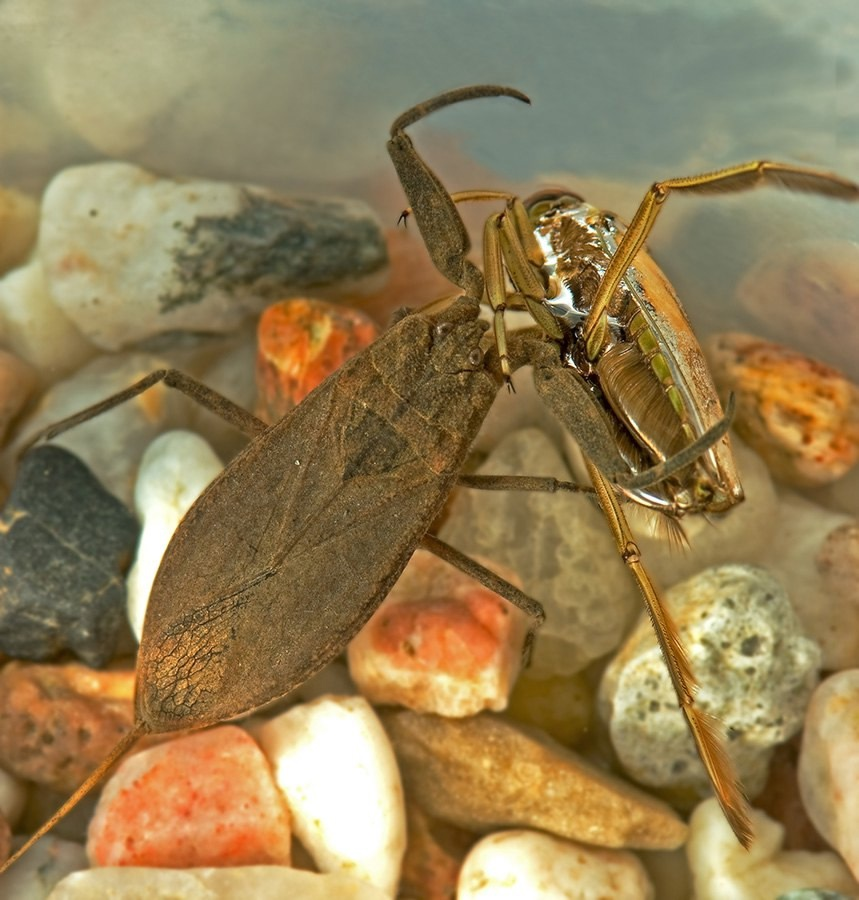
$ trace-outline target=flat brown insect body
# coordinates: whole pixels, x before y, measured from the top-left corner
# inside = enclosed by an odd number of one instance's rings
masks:
[[[487,326],[476,318],[479,304],[464,298],[437,315],[411,314],[316,389],[288,416],[253,441],[208,488],[184,517],[166,552],[153,585],[138,659],[138,716],[155,732],[219,722],[240,714],[292,690],[341,652],[386,596],[447,497],[500,384],[484,365],[480,342]]]

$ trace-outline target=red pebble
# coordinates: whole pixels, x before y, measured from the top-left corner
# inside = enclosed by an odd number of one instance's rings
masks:
[[[105,787],[89,829],[87,851],[92,863],[99,866],[137,866],[167,868],[257,865],[289,865],[291,841],[290,814],[261,749],[246,732],[236,726],[224,726],[185,736],[140,752],[124,760]]]
[[[373,342],[379,334],[373,320],[360,311],[318,300],[293,299],[276,303],[266,309],[259,320],[257,337],[258,347],[256,370],[260,417],[271,423],[279,420],[329,375],[355,354]]]

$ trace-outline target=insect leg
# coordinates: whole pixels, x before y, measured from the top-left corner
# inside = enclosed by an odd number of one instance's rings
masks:
[[[846,200],[859,200],[859,185],[831,173],[810,168],[762,160],[757,160],[702,174],[669,179],[653,184],[641,202],[623,237],[599,287],[585,325],[583,334],[589,360],[596,360],[605,340],[607,324],[606,310],[620,282],[649,235],[662,205],[673,190],[705,194],[728,191],[742,191],[761,185],[771,184],[795,190]]]
[[[552,493],[564,492],[577,493],[593,493],[594,489],[589,486],[580,485],[574,482],[564,481],[552,477],[509,475],[460,475],[457,480],[459,486],[475,489],[495,491],[532,491]]]
[[[270,426],[218,392],[176,369],[161,369],[151,373],[131,386],[37,432],[24,447],[24,451],[40,440],[49,440],[80,424],[96,417],[137,396],[161,382],[180,391],[249,436],[254,437],[264,432]]]
[[[739,842],[748,850],[753,836],[748,803],[713,718],[695,707],[694,696],[697,686],[676,626],[667,610],[663,606],[648,574],[642,564],[640,552],[614,490],[593,463],[586,459],[586,464],[601,507],[614,537],[619,553],[636,580],[643,597],[682,711],[688,723],[701,759],[706,769],[719,803]]]

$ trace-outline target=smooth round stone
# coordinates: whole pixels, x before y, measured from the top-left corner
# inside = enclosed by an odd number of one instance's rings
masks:
[[[524,641],[529,625],[528,616],[509,602],[429,552],[418,548],[389,595],[348,647],[349,672],[361,693],[373,704],[398,704],[419,711],[457,717],[474,714],[484,709],[503,710],[522,663]],[[495,571],[511,581],[511,572]]]
[[[41,839],[19,860],[6,872],[0,875],[0,896],[14,900],[42,900],[50,895],[55,886],[73,872],[86,869],[88,865],[85,850],[81,844],[47,835]]]
[[[819,647],[805,635],[782,586],[766,571],[756,567],[726,565],[709,569],[667,591],[662,600],[674,619],[700,687],[696,703],[734,733],[727,747],[743,785],[752,797],[764,786],[771,750],[801,729],[806,705],[816,684],[820,658]],[[705,796],[712,790],[681,711],[649,619],[643,619],[603,674],[599,692],[599,710],[609,729],[612,744],[625,771],[641,784],[672,789],[672,793]]]
[[[771,477],[762,459],[738,438],[732,437],[731,444],[745,495],[744,501],[721,515],[688,515],[678,522],[683,536],[678,542],[676,532],[671,529],[663,516],[632,503],[624,505],[624,511],[641,550],[645,567],[657,585],[666,588],[709,567],[726,563],[758,563],[769,544],[772,525],[778,514],[778,497]]]
[[[854,240],[806,240],[774,245],[744,276],[736,291],[739,303],[769,337],[839,368],[854,382],[859,378],[859,364],[855,350],[859,343],[859,246]]]
[[[387,897],[395,896],[406,842],[405,810],[399,772],[388,738],[370,704],[362,698],[328,696],[292,708],[261,727],[256,735],[275,772],[275,778],[292,811],[294,832],[322,872],[344,872],[378,887]]]
[[[103,487],[81,460],[59,446],[43,445],[30,450],[22,460],[16,480],[0,519],[0,650],[17,659],[49,660],[67,649],[92,666],[103,666],[113,657],[126,630],[124,574],[131,560],[139,528],[130,511]]]
[[[859,666],[859,592],[855,589],[859,581],[859,522],[845,515],[828,510],[792,492],[782,491],[779,497],[778,514],[774,517],[769,546],[760,561],[788,590],[792,605],[805,631],[822,649],[822,669],[834,671]]]
[[[547,619],[536,635],[530,669],[536,675],[572,675],[617,646],[636,616],[640,602],[636,586],[618,555],[604,519],[590,497],[581,494],[459,489],[448,507],[448,516],[438,535],[464,553],[502,564],[516,572],[526,593],[544,605]],[[479,470],[479,474],[505,475],[514,474],[549,476],[568,481],[571,475],[557,449],[543,432],[529,428],[512,433],[500,442]]]
[[[378,711],[395,749],[408,796],[432,817],[477,832],[514,827],[536,828],[567,838],[599,846],[629,849],[674,849],[685,841],[686,825],[670,807],[619,778],[596,768],[582,757],[533,730],[525,731],[489,712],[458,720],[389,708]]]
[[[287,898],[306,900],[384,900],[390,896],[378,888],[342,873],[321,874],[278,865],[250,865],[231,868],[191,868],[183,870],[146,867],[99,868],[73,874],[63,879],[49,895],[48,900],[93,900],[97,898],[121,898],[125,900],[245,900],[283,900]]]
[[[758,810],[752,809],[752,825],[755,838],[748,851],[740,846],[727,823],[715,799],[711,798],[699,804],[690,818],[690,834],[685,848],[692,873],[696,900],[759,900],[810,887],[856,896],[859,887],[840,858],[833,852],[783,851],[784,828]]]
[[[126,757],[105,785],[89,828],[86,852],[95,866],[146,866],[170,868],[191,868],[196,866],[289,865],[291,857],[290,813],[273,779],[268,763],[256,742],[243,729],[228,725],[180,737]]]
[[[0,273],[4,273],[13,267],[22,264],[35,242],[38,228],[39,206],[35,199],[17,190],[0,186],[0,234],[4,235],[0,248]]]
[[[133,399],[70,429],[51,441],[52,445],[65,447],[89,466],[106,488],[130,507],[133,503],[133,492],[139,461],[145,449],[158,434],[170,427],[177,427],[188,402],[178,391],[158,384]],[[133,353],[122,356],[105,356],[95,359],[68,378],[54,385],[42,398],[37,408],[21,426],[4,459],[6,471],[13,467],[21,449],[38,431],[128,388],[140,379],[165,366],[165,358],[145,353]]]
[[[373,342],[380,333],[374,321],[361,311],[315,299],[297,298],[278,302],[267,307],[259,318],[257,334],[258,348],[256,371],[259,401],[257,411],[259,416],[269,423],[277,422],[347,360]]]
[[[624,851],[595,849],[534,831],[519,830],[491,834],[477,843],[465,859],[458,881],[457,900],[549,900],[564,897],[621,897],[625,900],[651,900],[654,896],[654,889],[641,863],[634,854]]]
[[[764,458],[774,476],[789,485],[811,487],[829,483],[840,478],[859,460],[859,389],[837,370],[787,347],[746,334],[730,332],[714,336],[707,344],[707,355],[715,382],[723,396],[733,392],[738,404],[733,426],[741,437]]]
[[[38,249],[51,295],[70,320],[96,346],[112,351],[165,331],[179,330],[228,332],[250,314],[260,312],[272,299],[376,272],[386,264],[386,252],[377,219],[368,206],[357,200],[286,199],[259,187],[221,182],[161,178],[128,163],[105,162],[65,169],[54,178],[44,193]]]
[[[134,672],[129,670],[99,672],[76,663],[57,665],[39,665],[8,663],[0,670],[0,765],[19,778],[32,781],[67,794],[77,787],[131,728],[133,721]]]
[[[859,697],[859,669],[836,673],[824,681],[815,692],[808,708],[798,770],[799,788],[807,813],[821,835],[838,851],[859,880],[859,844],[855,823],[859,808],[859,723],[855,714]]]
[[[31,365],[45,383],[52,383],[74,371],[95,355],[97,350],[80,332],[55,303],[50,293],[41,260],[35,258],[23,266],[11,271],[0,280],[0,324],[5,346]]]
[[[189,431],[178,430],[162,434],[149,445],[141,460],[135,491],[135,508],[142,525],[136,558],[127,578],[127,600],[129,621],[136,636],[140,640],[150,590],[163,554],[181,519],[194,501],[224,466],[203,438]]]

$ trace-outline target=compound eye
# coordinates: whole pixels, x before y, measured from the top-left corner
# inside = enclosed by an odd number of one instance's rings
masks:
[[[484,351],[479,347],[475,347],[470,352],[467,359],[469,364],[476,369],[481,366],[484,358]]]
[[[450,334],[454,327],[453,322],[440,322],[435,327],[435,333],[437,338],[443,338]]]
[[[565,189],[556,188],[554,189],[547,189],[536,193],[527,199],[525,203],[530,219],[535,220],[557,209],[570,206],[576,206],[584,202],[582,197]]]

